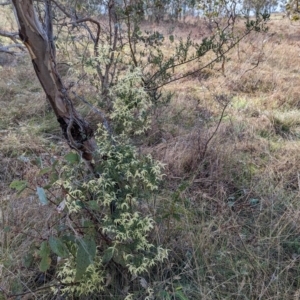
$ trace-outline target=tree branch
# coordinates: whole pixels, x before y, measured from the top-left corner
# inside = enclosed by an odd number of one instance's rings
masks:
[[[89,32],[91,37],[94,43],[94,52],[95,56],[99,56],[98,47],[100,34],[101,32],[101,28],[100,23],[92,18],[88,17],[80,19],[79,19],[72,22],[72,24],[77,24],[81,23],[90,22],[96,25],[97,27],[97,32],[96,37],[95,39],[90,31]]]
[[[223,51],[221,55],[218,55],[212,60],[208,63],[204,65],[204,66],[192,71],[189,71],[182,75],[174,78],[174,77],[165,82],[161,83],[161,84],[151,88],[147,88],[144,90],[148,91],[152,91],[160,88],[168,84],[182,79],[192,75],[210,66],[214,63],[216,62],[222,57],[230,51],[243,39],[253,30],[249,30],[241,36],[224,51]],[[189,62],[193,60],[199,59],[201,57],[196,57],[192,59]],[[181,63],[184,64],[186,63]]]
[[[6,37],[10,38],[15,41],[18,37],[18,34],[20,33],[16,32],[9,32],[2,30],[0,30],[0,35]]]
[[[25,51],[25,49],[23,45],[21,44],[10,44],[12,45],[4,46],[0,46],[0,52],[2,52],[13,55],[23,55],[23,53],[21,52],[17,52],[9,49],[13,48],[18,48],[23,51]]]
[[[60,4],[56,1],[55,0],[51,0],[66,16],[73,20],[74,18],[74,16],[72,14],[68,13],[66,9]]]

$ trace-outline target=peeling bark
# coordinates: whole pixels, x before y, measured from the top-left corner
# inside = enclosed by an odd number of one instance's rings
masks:
[[[91,163],[93,156],[93,152],[95,148],[94,133],[88,122],[81,117],[74,107],[67,90],[56,68],[55,47],[52,34],[52,22],[50,0],[45,0],[45,9],[46,15],[44,28],[39,20],[33,5],[33,0],[12,0],[17,21],[19,25],[19,34],[20,38],[26,47],[30,55],[34,69],[39,80],[53,109],[62,130],[63,134],[71,148],[75,149],[81,154],[83,158]]]

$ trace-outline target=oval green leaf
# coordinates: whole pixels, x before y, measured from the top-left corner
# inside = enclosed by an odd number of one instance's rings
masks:
[[[79,163],[80,161],[80,157],[77,153],[71,152],[69,152],[66,156],[65,154],[65,158],[64,156],[65,160],[66,160],[71,163]]]
[[[68,257],[69,254],[68,249],[61,239],[53,237],[50,237],[49,240],[49,244],[52,251],[60,257],[64,258]]]
[[[37,194],[39,199],[41,203],[41,204],[46,205],[48,204],[48,202],[44,189],[40,187],[37,187]]]
[[[96,252],[96,244],[94,240],[90,237],[85,237],[85,238],[78,240],[77,245],[78,243],[78,247],[76,259],[76,270],[75,281],[81,280],[88,266],[93,263],[93,260],[95,256]]]

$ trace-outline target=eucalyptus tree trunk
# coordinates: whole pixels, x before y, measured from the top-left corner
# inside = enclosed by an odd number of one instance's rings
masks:
[[[56,115],[64,136],[71,147],[79,152],[86,161],[91,162],[95,145],[93,131],[88,122],[81,117],[74,107],[68,94],[68,90],[62,81],[56,67],[56,55],[55,46],[53,41],[52,16],[50,0],[45,0],[45,18],[44,25],[40,22],[34,7],[32,0],[12,0],[14,7],[15,14],[19,27],[19,34],[20,38],[26,47],[31,57],[32,63],[37,76]]]

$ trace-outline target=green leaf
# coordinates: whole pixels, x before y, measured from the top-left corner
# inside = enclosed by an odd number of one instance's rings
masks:
[[[62,237],[62,241],[65,243],[69,242],[74,243],[76,242],[76,239],[74,235],[65,235]]]
[[[24,190],[26,189],[27,185],[27,181],[22,180],[18,181],[20,180],[16,180],[12,182],[9,187],[14,189],[18,191],[18,195],[19,194]]]
[[[168,292],[164,290],[160,290],[159,295],[160,299],[169,300],[171,300],[171,297]]]
[[[259,199],[251,198],[249,201],[252,206],[254,206],[258,204],[259,204]]]
[[[45,168],[40,170],[39,175],[43,175],[48,173],[53,169],[51,167],[47,167]]]
[[[82,207],[80,208],[84,208],[84,203],[80,200],[76,200],[75,202],[77,206]]]
[[[42,168],[43,165],[41,157],[37,157],[35,161],[35,163],[38,167]]]
[[[66,246],[61,239],[57,238],[51,236],[49,239],[49,244],[52,251],[60,257],[64,258],[68,257],[69,253],[67,248]]]
[[[174,35],[170,35],[169,38],[170,42],[174,42]]]
[[[100,205],[99,207],[99,202],[95,200],[92,200],[88,202],[88,206],[91,207],[89,208],[96,211],[99,210]]]
[[[55,171],[57,170],[52,170],[52,172],[51,172],[49,177],[50,181],[51,185],[52,184],[57,181],[59,177],[57,172]]]
[[[43,243],[42,241],[41,247],[39,252],[40,258],[41,256],[41,261],[39,266],[40,270],[40,271],[45,272],[49,269],[51,263],[50,252],[50,248],[47,242],[45,240]]]
[[[112,258],[114,254],[114,250],[116,250],[112,247],[110,247],[106,249],[103,253],[102,259],[102,263],[105,264],[109,262]]]
[[[43,241],[45,242],[42,242],[40,249],[39,254],[41,257],[42,258],[46,256],[49,256],[50,254],[50,249],[47,241]]]
[[[73,235],[65,235],[61,237],[62,242],[64,243],[67,248],[69,253],[74,257],[76,257],[77,250],[76,247],[73,247],[74,243],[75,245],[77,240],[76,237]]]
[[[45,192],[43,188],[39,187],[37,187],[37,194],[41,203],[44,205],[47,205],[48,204],[48,200],[47,200]]]
[[[96,252],[96,245],[95,241],[91,238],[89,237],[85,237],[85,238],[78,240],[78,247],[76,259],[76,270],[75,281],[81,280],[88,266],[93,263],[93,260],[95,256]]]
[[[185,300],[189,300],[183,293],[182,291],[176,291],[175,295],[176,299]]]
[[[53,162],[52,160],[52,170],[55,170],[56,165],[58,164],[58,160],[54,160]]]
[[[39,268],[41,272],[46,272],[49,268],[51,264],[51,259],[48,255],[48,257],[43,258],[40,263]]]
[[[48,184],[48,185],[43,186],[44,190],[49,190],[52,186],[52,184]]]
[[[27,268],[31,267],[32,264],[34,260],[34,256],[33,256],[32,252],[30,252],[26,254],[23,258],[23,262],[25,267]]]
[[[11,227],[7,226],[5,227],[4,228],[4,232],[7,233],[11,231]]]
[[[17,294],[22,292],[23,290],[23,285],[20,280],[19,278],[15,278],[15,279],[12,283],[11,287],[11,291],[13,294]],[[4,294],[0,293],[2,294],[1,296]]]
[[[113,260],[117,263],[124,267],[126,267],[127,262],[125,261],[124,256],[129,253],[131,253],[130,249],[124,245],[124,246],[119,245],[117,251],[114,252],[114,255]]]
[[[80,157],[77,153],[71,152],[70,152],[64,157],[65,159],[66,160],[71,163],[79,163],[80,161]]]

